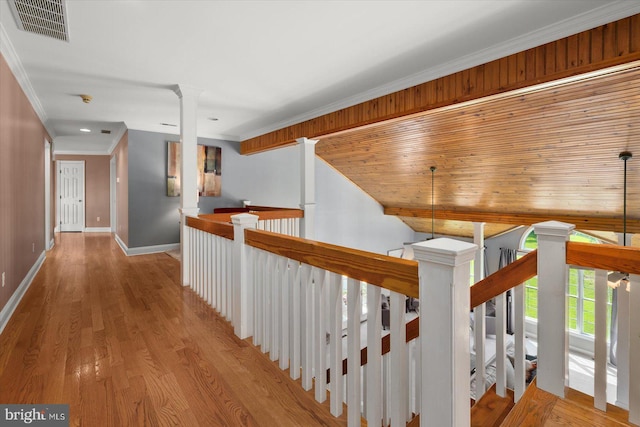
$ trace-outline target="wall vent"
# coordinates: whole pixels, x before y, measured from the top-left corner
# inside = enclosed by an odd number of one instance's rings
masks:
[[[101,130],[101,134],[111,134],[111,130],[103,130],[105,129]]]
[[[69,35],[66,8],[66,0],[9,0],[9,4],[12,11],[18,27],[21,30],[38,34],[64,41],[69,41]]]

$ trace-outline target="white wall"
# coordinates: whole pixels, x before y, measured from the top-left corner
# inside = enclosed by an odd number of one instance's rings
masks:
[[[316,159],[316,240],[382,254],[386,254],[388,250],[402,247],[403,243],[415,241],[415,232],[396,217],[384,215],[382,206],[353,183],[318,157]]]

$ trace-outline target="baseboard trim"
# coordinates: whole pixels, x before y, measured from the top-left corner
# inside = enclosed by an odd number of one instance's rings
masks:
[[[42,265],[46,257],[45,251],[43,251],[11,297],[0,312],[0,334],[3,331],[21,300],[24,295],[30,286],[32,282]]]
[[[121,239],[118,235],[119,234],[114,234],[116,242],[122,250],[124,254],[128,256],[128,249],[126,245]]]
[[[175,243],[173,244],[166,244],[160,245],[130,248],[128,249],[127,254],[130,256],[158,253],[177,249],[181,248],[179,243]]]
[[[111,232],[111,228],[109,227],[87,227],[83,230],[86,232],[106,232],[110,233]]]
[[[150,254],[170,251],[171,250],[180,249],[180,244],[178,243],[168,244],[149,246],[130,248],[127,247],[117,234],[115,234],[115,239],[118,244],[123,251],[127,256],[132,256]]]

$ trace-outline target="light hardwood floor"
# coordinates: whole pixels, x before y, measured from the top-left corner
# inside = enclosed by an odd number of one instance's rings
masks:
[[[317,404],[311,392],[306,392],[249,342],[235,338],[231,326],[190,290],[179,285],[179,263],[164,253],[131,257],[124,255],[110,234],[64,233],[56,235],[56,244],[0,337],[0,403],[69,403],[71,425],[104,426],[179,425],[184,426],[287,426],[346,425],[346,417],[335,418],[329,414],[328,404]]]

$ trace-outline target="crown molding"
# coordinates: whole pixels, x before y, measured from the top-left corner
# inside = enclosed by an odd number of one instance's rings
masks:
[[[56,134],[48,122],[48,117],[31,83],[19,57],[2,23],[0,21],[0,51],[6,60],[8,65],[33,108],[51,138],[55,138]]]
[[[345,108],[430,81],[519,52],[523,51],[609,23],[640,13],[640,2],[621,0],[608,2],[599,7],[584,13],[517,37],[465,56],[422,71],[406,77],[310,111],[241,135],[239,140],[243,141]]]
[[[112,142],[107,150],[107,154],[111,155],[128,129],[125,123],[123,121],[116,134],[114,134]]]

